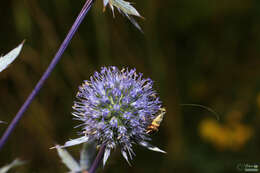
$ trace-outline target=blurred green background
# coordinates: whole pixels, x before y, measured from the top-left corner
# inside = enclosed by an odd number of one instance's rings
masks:
[[[118,151],[113,152],[105,168],[99,171],[107,173],[124,172],[130,172],[141,173],[145,172],[212,173],[231,173],[239,172],[236,167],[238,163],[260,164],[260,140],[259,136],[260,104],[260,1],[254,0],[172,0],[134,1],[136,9],[144,16],[144,20],[135,18],[145,31],[142,35],[128,20],[117,13],[114,20],[111,11],[102,12],[102,0],[96,1],[62,58],[39,94],[27,111],[7,143],[0,153],[0,167],[18,157],[29,162],[13,171],[39,173],[54,172],[58,173],[68,171],[66,167],[62,164],[55,150],[48,149],[57,143],[62,144],[69,139],[76,138],[78,129],[73,128],[79,123],[72,119],[71,108],[79,85],[102,66],[115,65],[119,67],[134,67],[146,77],[150,77],[155,81],[154,86],[167,109],[167,113],[158,133],[154,135],[152,143],[167,151],[166,155],[150,151],[139,146],[135,146],[136,156],[132,162],[133,166],[130,168]],[[0,2],[0,54],[5,54],[18,45],[24,39],[27,40],[19,58],[6,70],[0,73],[0,120],[10,122],[37,82],[50,62],[71,26],[85,1],[59,0],[12,0]],[[188,106],[179,106],[186,103],[195,103],[213,108],[221,116],[218,122],[214,114],[201,108]],[[75,157],[79,156],[79,147],[72,147],[68,149]],[[0,125],[0,135],[6,130],[7,125]]]

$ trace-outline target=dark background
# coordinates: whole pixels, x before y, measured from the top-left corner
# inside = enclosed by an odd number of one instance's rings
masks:
[[[20,167],[14,171],[39,173],[52,172],[59,173],[69,170],[62,164],[55,150],[48,149],[57,143],[62,144],[72,138],[76,138],[78,129],[73,128],[79,123],[72,119],[71,108],[79,85],[102,66],[115,65],[119,67],[133,67],[155,81],[154,86],[167,109],[167,113],[158,133],[154,135],[152,143],[167,151],[167,154],[153,152],[139,146],[134,147],[136,156],[132,162],[133,166],[129,167],[118,151],[114,151],[104,169],[98,172],[130,172],[141,173],[145,172],[212,173],[232,173],[239,172],[236,167],[238,163],[260,164],[260,141],[259,137],[260,107],[260,0],[195,0],[134,1],[136,9],[144,16],[144,20],[135,18],[145,31],[142,35],[128,20],[117,13],[114,20],[111,11],[102,12],[102,0],[97,0],[88,14],[62,58],[42,89],[27,111],[7,143],[0,152],[0,167],[18,157],[29,162],[25,165]],[[0,2],[0,53],[5,54],[18,45],[24,39],[27,40],[19,58],[8,68],[0,74],[0,120],[10,122],[37,82],[50,62],[83,5],[83,0],[8,0]],[[220,116],[219,122],[212,112],[196,107],[179,105],[191,103],[200,104],[214,109]],[[80,147],[75,146],[67,149],[77,158]],[[0,125],[0,135],[5,131],[7,125]]]

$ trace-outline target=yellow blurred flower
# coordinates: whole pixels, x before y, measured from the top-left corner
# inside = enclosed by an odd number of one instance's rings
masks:
[[[203,119],[199,126],[199,133],[202,138],[207,141],[213,144],[217,149],[222,150],[226,150],[224,149],[236,151],[243,147],[246,143],[252,136],[253,132],[252,128],[237,121],[231,122],[233,123],[220,124],[217,120],[211,119]],[[229,120],[235,118],[231,116]]]

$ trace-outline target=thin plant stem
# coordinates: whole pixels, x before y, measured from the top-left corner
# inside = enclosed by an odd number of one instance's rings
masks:
[[[51,73],[60,59],[65,50],[73,37],[79,26],[85,17],[92,5],[94,1],[95,0],[86,0],[86,1],[82,9],[68,33],[67,35],[53,59],[44,73],[41,78],[38,82],[35,87],[26,100],[12,121],[4,133],[0,140],[0,151],[6,142],[8,138],[9,137],[20,120],[37,94],[38,94],[44,83]]]
[[[105,150],[105,145],[102,145],[100,148],[98,153],[93,163],[88,172],[89,173],[95,173],[101,161],[102,161]]]

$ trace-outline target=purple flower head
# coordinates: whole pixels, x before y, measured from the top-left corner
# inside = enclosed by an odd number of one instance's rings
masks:
[[[87,79],[79,88],[77,95],[77,101],[75,101],[73,108],[74,110],[73,115],[79,120],[83,122],[81,126],[83,129],[82,133],[83,137],[69,141],[64,146],[66,147],[89,141],[95,141],[99,145],[105,145],[106,147],[103,162],[104,165],[110,154],[110,151],[117,146],[121,148],[121,152],[123,156],[129,164],[128,158],[129,156],[131,160],[134,153],[132,149],[132,144],[139,144],[150,149],[155,151],[164,152],[158,148],[153,146],[146,142],[147,141],[151,140],[147,132],[147,128],[156,117],[156,113],[161,109],[161,103],[157,97],[155,97],[156,92],[152,88],[153,83],[151,79],[144,79],[141,74],[137,74],[135,69],[122,69],[121,71],[116,67],[111,67],[102,67],[100,72],[95,72],[88,82]]]

